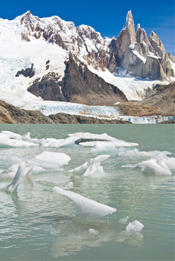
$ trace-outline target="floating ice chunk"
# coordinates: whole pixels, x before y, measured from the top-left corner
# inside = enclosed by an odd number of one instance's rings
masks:
[[[32,168],[27,167],[25,162],[21,162],[23,163],[19,164],[19,166],[17,170],[16,174],[11,183],[7,186],[7,190],[10,192],[12,192],[16,190],[20,182],[22,177],[26,177],[25,176],[30,174],[32,172]]]
[[[80,166],[69,171],[70,172],[77,172],[82,170],[86,170],[84,174],[84,176],[92,176],[90,175],[94,176],[95,174],[104,173],[103,167],[100,165],[100,161],[101,162],[108,159],[111,156],[109,155],[98,155],[100,156],[95,157],[97,158],[91,159]]]
[[[80,143],[81,145],[93,147],[97,144],[95,143],[111,142],[115,144],[115,147],[127,147],[138,146],[138,144],[136,143],[132,143],[121,140],[110,136],[105,133],[103,134],[96,134],[85,132],[81,132],[77,133],[69,134],[70,137],[77,137],[77,139],[90,139],[94,140],[92,142],[88,142]],[[95,141],[96,140],[98,141]],[[99,141],[100,140],[102,141]]]
[[[14,164],[6,170],[2,172],[3,177],[6,178],[14,178],[18,169],[20,162],[16,164]],[[39,166],[32,166],[32,173],[36,174],[41,172],[45,171],[45,169]],[[31,163],[30,161],[26,161],[26,162],[29,168],[30,165],[31,167]]]
[[[32,166],[32,173],[37,174],[41,172],[45,171],[45,169],[39,166]],[[28,163],[30,164],[30,160]]]
[[[129,223],[126,228],[126,232],[137,232],[135,233],[140,232],[141,232],[144,227],[144,225],[140,222],[137,220],[134,221]]]
[[[79,212],[83,214],[87,214],[90,216],[101,217],[115,213],[118,210],[115,208],[113,208],[103,204],[97,202],[80,195],[80,194],[73,192],[64,190],[58,187],[54,187],[53,190],[53,191],[57,193],[65,196],[71,199],[75,204]]]
[[[104,152],[102,153],[107,152],[116,151],[116,147],[114,143],[112,142],[96,142],[96,144],[95,142],[91,151],[94,153],[97,153]]]
[[[106,160],[111,156],[109,155],[100,155],[94,158],[95,163],[96,162],[102,162]]]
[[[75,168],[68,171],[68,172],[72,173],[73,172],[79,172],[79,171],[87,169],[89,165],[89,161],[86,162],[78,167]]]
[[[84,174],[82,175],[85,176],[95,176],[99,174],[104,174],[104,172],[103,168],[100,163],[101,162],[96,162],[95,160],[91,159],[89,163],[89,165]]]
[[[99,235],[99,231],[96,230],[92,228],[91,228],[88,230],[89,234],[96,236]]]
[[[56,147],[56,148],[68,146],[73,145],[75,141],[78,138],[74,137],[69,137],[65,139],[57,139],[51,138],[43,139],[41,143],[43,147]]]
[[[136,164],[132,164],[124,166],[122,167],[139,168],[140,168],[142,172],[151,173],[149,172],[161,175],[172,175],[172,170],[175,170],[175,158],[171,158],[165,157],[166,158],[160,157],[158,158],[154,158],[149,160],[143,161],[139,163]]]
[[[124,224],[126,224],[128,222],[129,218],[128,216],[125,217],[120,219],[119,222],[119,223]]]
[[[51,169],[49,168],[53,169],[56,168],[61,167],[68,164],[71,159],[68,155],[64,153],[60,153],[54,152],[45,151],[35,157],[32,161],[31,159],[31,164],[38,165],[36,166],[41,166],[42,168]]]
[[[6,190],[7,188],[7,184],[5,183],[0,183],[0,190]]]
[[[7,147],[24,147],[37,146],[37,144],[31,142],[25,141],[24,141],[22,136],[18,134],[12,132],[6,131],[4,131],[0,133],[0,147],[4,146]]]
[[[0,134],[4,135],[10,138],[11,139],[20,139],[18,140],[22,139],[21,135],[13,132],[7,131],[2,131]]]
[[[65,187],[65,189],[72,189],[74,186],[73,182],[69,182]]]
[[[126,151],[121,151],[119,152],[119,156],[132,158],[137,157],[155,157],[153,158],[165,157],[169,155],[171,155],[171,153],[167,151],[140,151],[136,148],[134,148],[134,149]]]
[[[79,143],[83,146],[88,147],[92,147],[99,148],[100,146],[106,149],[106,148],[110,148],[114,149],[112,148],[123,147],[129,147],[138,146],[138,144],[136,143],[132,143],[126,142],[122,140],[117,139],[113,141],[94,141],[82,143]]]

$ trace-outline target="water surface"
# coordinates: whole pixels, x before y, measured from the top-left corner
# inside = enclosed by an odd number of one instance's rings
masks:
[[[175,240],[174,220],[175,216],[174,208],[175,202],[175,173],[171,176],[150,174],[144,173],[138,168],[122,168],[123,165],[138,163],[152,157],[126,157],[124,153],[135,148],[119,148],[114,151],[95,152],[90,148],[79,146],[68,146],[60,148],[45,148],[41,147],[31,148],[0,148],[0,169],[4,171],[10,167],[13,156],[25,158],[31,158],[43,151],[63,152],[71,157],[70,163],[61,170],[50,170],[36,174],[20,183],[17,193],[9,193],[0,189],[0,260],[5,261],[13,260],[20,261],[61,260],[103,260],[107,261],[114,260],[175,260],[174,248]],[[39,139],[50,137],[59,139],[66,138],[69,133],[79,132],[104,133],[126,141],[139,143],[138,151],[168,151],[172,153],[171,157],[175,157],[175,129],[173,125],[54,125],[0,125],[0,131],[9,130],[23,135],[29,131],[31,136]],[[52,188],[56,185],[65,189],[71,182],[73,191],[107,205],[117,208],[117,212],[110,216],[102,218],[94,218],[77,214],[73,202],[67,198],[53,193]],[[69,170],[82,164],[89,159],[105,153],[112,156],[102,164],[105,174],[92,177],[84,177],[82,172],[68,173]],[[126,225],[133,220],[138,220],[145,226],[141,233],[126,234]],[[121,224],[120,219],[129,216],[127,224]],[[0,184],[5,182],[9,183],[11,179],[5,180],[0,173]],[[94,229],[98,234],[89,233],[89,229]],[[122,150],[124,154],[119,154]]]

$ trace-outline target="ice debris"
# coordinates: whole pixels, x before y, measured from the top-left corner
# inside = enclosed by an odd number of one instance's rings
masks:
[[[141,232],[144,227],[144,225],[140,222],[137,220],[134,221],[129,223],[126,228],[126,232],[137,232],[135,233],[140,232]]]
[[[32,171],[32,167],[28,167],[26,166],[26,162],[23,162],[19,164],[16,174],[11,183],[7,186],[7,190],[10,192],[11,192],[15,191],[20,183],[21,179],[24,177],[28,175],[30,175],[30,174]]]
[[[91,199],[89,199],[77,193],[71,191],[67,191],[58,187],[54,187],[53,190],[55,192],[58,194],[66,196],[74,202],[76,206],[78,211],[82,214],[86,214],[90,216],[101,217],[115,213],[118,210],[115,208],[113,208],[106,205],[100,203]]]
[[[134,164],[125,165],[122,167],[136,168],[140,168],[142,172],[147,173],[152,173],[160,175],[169,175],[169,176],[173,174],[173,170],[175,170],[175,158],[171,157],[161,157],[157,158],[154,158]]]
[[[35,157],[32,161],[31,159],[31,163],[36,166],[42,166],[42,168],[51,169],[55,168],[56,169],[63,166],[68,164],[71,159],[68,155],[64,153],[53,152],[47,151],[45,151],[36,156]]]
[[[119,223],[124,224],[126,224],[128,222],[129,218],[129,216],[127,216],[125,217],[120,219],[119,222]]]
[[[96,176],[96,175],[104,173],[103,167],[101,166],[100,162],[104,162],[103,161],[108,159],[111,156],[109,155],[100,155],[96,157],[92,159],[91,159],[78,167],[68,171],[71,172],[78,172],[82,170],[86,170],[84,174],[82,175],[85,176]]]

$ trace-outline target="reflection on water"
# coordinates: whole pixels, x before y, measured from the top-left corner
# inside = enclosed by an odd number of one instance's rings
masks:
[[[52,224],[51,234],[55,235],[53,240],[52,247],[52,253],[53,257],[65,256],[73,254],[78,251],[88,248],[94,248],[102,246],[107,242],[113,241],[118,242],[125,242],[125,243],[137,246],[140,244],[143,239],[142,233],[137,232],[133,232],[121,231],[121,227],[117,224],[119,223],[114,224],[113,222],[105,221],[93,220],[85,222],[86,220],[77,217],[70,220],[65,220],[63,219]]]

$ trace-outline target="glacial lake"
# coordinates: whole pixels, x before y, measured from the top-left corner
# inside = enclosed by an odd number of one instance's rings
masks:
[[[12,147],[0,144],[0,261],[57,261],[70,260],[79,261],[102,260],[106,261],[115,260],[149,261],[158,260],[175,260],[175,125],[0,125],[0,132],[9,131],[23,135],[30,131],[31,138],[35,138],[35,142],[42,141],[38,146]],[[21,160],[31,162],[38,155],[45,151],[64,153],[68,155],[71,159],[68,164],[57,169],[47,168],[37,173],[31,173],[29,177],[24,177],[20,182],[16,191],[8,193],[5,187],[13,180],[8,175],[10,171],[9,168]],[[75,192],[88,198],[117,209],[117,212],[100,218],[81,214],[77,212],[73,201],[66,197],[53,192],[54,186]],[[131,143],[138,143],[138,146],[116,146],[118,141],[112,140],[109,145],[104,145],[101,140],[97,147],[72,144],[66,144],[62,146],[56,146],[57,139],[66,139],[70,133],[80,133],[88,132],[95,134],[101,134],[105,133],[112,137]],[[109,158],[97,164],[94,174],[85,176],[83,171],[69,171],[100,155],[109,155]],[[144,225],[144,230],[128,232],[126,228],[135,219]],[[46,165],[47,159],[40,162],[40,168]],[[52,146],[47,143],[47,138],[53,138]],[[81,138],[81,133],[76,135]]]

